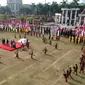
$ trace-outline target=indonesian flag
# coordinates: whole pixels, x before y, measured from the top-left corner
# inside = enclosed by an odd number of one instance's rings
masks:
[[[58,29],[57,33],[57,36],[60,36],[60,31]]]
[[[85,24],[82,25],[84,32],[85,30]]]
[[[84,36],[84,31],[82,29],[81,35]]]
[[[22,24],[19,23],[19,28],[22,28]]]
[[[25,26],[26,30],[31,31],[31,27],[30,26],[29,21],[26,21],[26,22]]]
[[[31,31],[31,27],[29,25],[29,31]]]
[[[12,19],[11,24],[15,25],[16,23],[14,19],[13,21]]]
[[[60,26],[58,26],[58,30],[60,31]]]
[[[57,32],[57,36],[60,36],[60,32],[61,30],[59,25]]]
[[[9,25],[9,26],[12,30],[12,25],[10,24]]]
[[[2,23],[0,26],[2,29],[4,27]]]

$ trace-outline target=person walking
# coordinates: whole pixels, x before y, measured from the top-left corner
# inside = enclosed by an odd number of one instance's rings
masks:
[[[45,46],[44,50],[43,50],[45,55],[46,55],[48,50],[47,49]]]
[[[58,48],[58,44],[56,42],[55,47],[56,50]]]
[[[78,73],[78,66],[79,65],[75,64],[75,70],[76,76]]]
[[[31,59],[35,59],[33,57],[34,54],[33,49],[30,54],[31,55]]]
[[[17,49],[15,53],[16,54],[15,58],[16,60],[16,58],[19,59],[19,54]]]
[[[65,79],[65,82],[68,82],[68,76],[66,72],[65,71],[65,70],[62,71],[64,72],[63,75]]]
[[[52,41],[51,38],[49,44],[52,45]]]

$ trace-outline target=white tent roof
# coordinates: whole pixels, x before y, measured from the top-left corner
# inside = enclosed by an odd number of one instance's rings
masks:
[[[61,16],[61,14],[59,13],[55,13],[55,15],[57,15]]]
[[[23,38],[18,41],[20,43],[23,42],[21,43],[25,44],[27,43],[27,39]],[[29,39],[28,42],[30,42]]]

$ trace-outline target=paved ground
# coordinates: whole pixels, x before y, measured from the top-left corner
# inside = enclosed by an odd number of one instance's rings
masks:
[[[0,60],[1,61],[0,66],[0,85],[85,85],[85,80],[84,82],[85,76],[85,74],[78,74],[78,76],[72,75],[74,77],[73,81],[72,79],[69,79],[68,83],[65,82],[63,76],[63,72],[62,70],[67,68],[69,64],[70,66],[74,65],[75,63],[79,63],[79,58],[82,53],[80,50],[80,45],[75,45],[71,43],[69,43],[69,40],[64,38],[60,38],[62,39],[59,41],[58,40],[59,48],[57,51],[54,47],[54,46],[56,42],[57,41],[53,41],[51,47],[49,44],[45,44],[43,43],[41,38],[39,38],[32,36],[27,36],[30,41],[30,48],[32,48],[34,50],[35,56],[34,55],[35,60],[32,60],[30,57],[29,52],[30,54],[30,49],[27,51],[21,51],[20,49],[19,53],[21,60],[15,59],[15,55],[14,52],[10,52],[0,49],[0,55],[2,58]],[[11,40],[12,39],[14,39],[14,34],[12,33],[0,33],[0,38],[7,38]],[[44,55],[42,50],[43,50],[45,46],[48,48],[48,55]],[[18,35],[16,40],[19,40]]]

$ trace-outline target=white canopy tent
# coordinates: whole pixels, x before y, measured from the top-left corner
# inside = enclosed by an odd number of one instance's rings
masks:
[[[23,38],[18,41],[17,42],[21,43],[21,41],[24,45],[25,44],[27,43],[27,39]],[[30,42],[29,39],[28,42]]]

